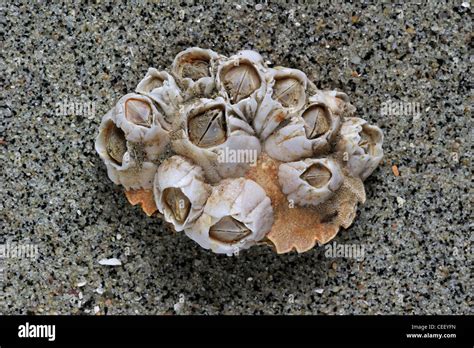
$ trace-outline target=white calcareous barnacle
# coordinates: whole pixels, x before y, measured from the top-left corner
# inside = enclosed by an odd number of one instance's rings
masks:
[[[231,254],[250,247],[260,241],[271,228],[273,221],[273,212],[270,199],[262,188],[254,181],[242,178],[236,179],[224,179],[218,185],[214,186],[205,206],[202,215],[198,218],[193,226],[185,230],[186,234],[204,248],[209,249],[217,253]]]
[[[172,156],[163,162],[160,166],[156,174],[154,182],[154,197],[158,209],[163,215],[166,221],[172,223],[176,231],[181,231],[190,226],[200,216],[212,188],[205,181],[202,169],[185,158],[180,156]]]
[[[342,152],[347,160],[347,169],[351,175],[359,177],[364,180],[373,172],[383,158],[383,151],[382,147],[383,139],[383,132],[376,126],[370,125],[363,119],[353,117],[346,119],[341,128],[341,138],[337,146],[338,150]]]
[[[215,76],[218,60],[223,58],[212,50],[193,47],[179,53],[174,60],[172,67],[172,71],[182,87],[184,92],[184,96],[186,100],[196,96],[208,97],[212,94],[216,87],[215,80]]]
[[[299,205],[307,205],[316,206],[324,202],[332,196],[339,188],[343,181],[343,175],[337,162],[329,158],[322,159],[307,159],[303,161],[285,163],[281,164],[279,168],[278,177],[283,193],[287,195],[288,199]]]
[[[152,100],[154,105],[161,115],[161,125],[167,130],[171,130],[178,119],[179,106],[183,101],[183,96],[173,77],[165,71],[159,71],[153,68],[149,68],[147,73],[143,80],[137,85],[136,92],[148,97]]]
[[[218,68],[217,77],[217,85],[225,99],[232,104],[237,104],[242,101],[247,101],[249,98],[257,100],[263,98],[266,90],[265,68],[261,56],[250,51],[242,51],[237,54],[224,61]]]
[[[339,129],[341,124],[341,119],[340,115],[334,114],[328,106],[321,102],[310,102],[295,116],[280,123],[272,134],[265,140],[265,149],[269,155],[278,160],[283,161],[293,161],[314,155],[318,156],[330,150],[331,144],[336,138]]]
[[[147,215],[159,215],[176,231],[182,231],[201,246],[214,252],[231,255],[257,244],[269,244],[279,253],[295,250],[303,252],[332,240],[341,227],[348,228],[356,216],[357,205],[365,202],[364,180],[375,170],[383,156],[383,135],[380,129],[355,116],[356,111],[345,92],[330,90],[319,90],[302,70],[284,67],[270,67],[258,52],[244,50],[226,57],[209,49],[191,47],[177,54],[169,70],[150,68],[133,93],[127,94],[103,117],[95,144],[96,149],[105,164],[110,180],[125,188],[127,198],[133,204],[140,204]]]
[[[311,156],[313,152],[311,142],[307,137],[305,130],[305,125],[304,120],[300,117],[293,117],[293,118],[283,121],[267,139],[264,144],[264,149],[271,157],[280,161],[292,161]]]
[[[303,119],[304,123],[306,136],[312,144],[313,151],[316,155],[321,151],[327,149],[331,142],[335,139],[340,126],[340,117],[332,112],[330,108],[324,103],[317,102],[315,103],[311,103],[308,107],[304,109],[301,115]]]
[[[291,69],[282,67],[278,67],[273,69],[268,69],[267,75],[267,80],[272,81],[268,85],[265,96],[258,106],[255,104],[253,113],[247,110],[244,114],[252,114],[252,124],[260,138],[264,140],[274,132],[282,123],[298,113],[302,109],[305,104],[307,99],[306,92],[308,85],[308,79],[304,73],[296,69]],[[250,102],[246,104],[253,106]]]
[[[169,135],[161,126],[163,119],[154,106],[152,101],[147,97],[136,94],[127,94],[118,101],[117,105],[108,112],[103,118],[95,145],[97,151],[106,164],[109,177],[114,183],[122,185],[127,189],[151,188],[154,176],[157,169],[155,162],[162,153],[169,142]]]
[[[206,177],[210,182],[215,183],[224,178],[244,176],[250,165],[254,165],[261,150],[260,143],[251,126],[233,115],[232,109],[223,98],[219,97],[213,100],[207,99],[201,99],[195,104],[188,107],[184,112],[184,125],[182,130],[174,134],[172,141],[172,147],[175,152],[183,156],[189,157],[204,169]]]
[[[272,93],[272,98],[280,104],[283,109],[288,110],[289,113],[293,113],[298,111],[305,105],[307,97],[306,95],[307,81],[306,75],[300,70],[281,67],[272,69],[273,76]]]

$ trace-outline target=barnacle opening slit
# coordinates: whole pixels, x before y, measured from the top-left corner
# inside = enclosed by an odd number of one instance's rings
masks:
[[[230,216],[226,216],[220,220],[210,228],[209,233],[210,238],[223,243],[228,243],[230,244],[235,243],[251,234],[251,231],[241,222]]]
[[[308,168],[302,173],[300,177],[304,180],[308,182],[312,187],[319,188],[324,186],[328,183],[332,176],[331,171],[323,165],[319,163],[315,163]]]
[[[127,120],[137,125],[146,127],[150,127],[152,122],[152,111],[151,106],[147,102],[137,99],[130,99],[126,101],[125,110]]]
[[[302,116],[305,122],[305,129],[306,135],[308,139],[314,139],[322,135],[327,132],[330,128],[330,115],[328,109],[321,105],[312,105],[303,112]]]
[[[195,81],[199,80],[200,78],[207,77],[211,76],[210,71],[211,64],[210,63],[210,57],[204,54],[191,53],[182,56],[180,60],[180,64],[181,68],[179,72],[181,78],[189,78]]]
[[[225,112],[223,108],[219,107],[215,107],[207,110],[192,117],[188,120],[188,132],[190,141],[197,146],[204,148],[215,146],[221,144],[226,141],[227,135],[227,126],[225,118]]]
[[[185,222],[190,212],[191,204],[189,200],[179,188],[168,188],[164,190],[163,195],[166,205],[171,212],[174,218],[177,222],[181,224]]]
[[[232,66],[224,71],[222,78],[225,89],[232,101],[232,103],[236,103],[248,97],[256,90],[260,87],[261,83],[260,77],[255,67],[246,62],[240,62],[240,64],[236,66]]]
[[[107,129],[106,134],[106,149],[107,153],[113,161],[120,165],[122,164],[122,160],[124,155],[127,151],[127,143],[124,132],[113,123],[111,123]]]
[[[301,96],[305,94],[304,87],[301,82],[294,78],[288,77],[285,78],[277,79],[273,88],[273,93],[272,98],[280,102],[284,107],[292,107],[297,106]]]

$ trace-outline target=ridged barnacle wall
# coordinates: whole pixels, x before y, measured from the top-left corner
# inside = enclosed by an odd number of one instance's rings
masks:
[[[134,93],[126,94],[103,118],[95,146],[106,166],[109,178],[116,184],[124,186],[127,197],[132,204],[140,204],[147,215],[158,215],[173,226],[175,231],[184,233],[203,247],[218,253],[232,254],[256,244],[269,244],[279,253],[295,250],[301,253],[310,249],[317,243],[324,244],[333,239],[341,227],[347,228],[353,223],[358,203],[365,202],[364,181],[375,169],[383,157],[383,135],[380,129],[355,116],[355,108],[350,104],[348,96],[342,92],[318,90],[302,71],[283,67],[268,67],[260,55],[253,51],[242,51],[228,58],[209,49],[191,48],[177,54],[169,73],[150,68]]]

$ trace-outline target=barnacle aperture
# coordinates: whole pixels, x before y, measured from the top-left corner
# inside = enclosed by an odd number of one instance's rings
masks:
[[[224,243],[234,243],[239,241],[248,236],[251,232],[243,223],[230,216],[225,216],[210,228],[209,233],[210,238],[218,241]]]
[[[203,51],[190,51],[183,54],[178,58],[178,70],[177,72],[180,78],[189,78],[194,81],[196,81],[203,77],[207,77],[211,76],[210,72],[211,66],[211,57]]]
[[[126,118],[131,122],[137,125],[146,127],[150,127],[152,122],[152,110],[150,104],[142,100],[136,99],[127,99],[125,106]]]
[[[273,88],[273,93],[272,98],[280,102],[283,106],[288,108],[296,106],[299,102],[301,95],[305,94],[304,87],[298,79],[290,77],[286,77],[282,78],[276,79],[275,84]]]
[[[251,64],[247,62],[240,62],[240,64],[235,66],[233,65],[223,70],[222,75],[223,84],[233,103],[237,103],[242,100],[248,97],[261,86],[261,82],[260,77],[255,67]]]
[[[217,106],[191,117],[188,123],[188,132],[190,141],[197,146],[205,148],[218,145],[226,141],[227,127],[225,117],[225,112],[221,107]]]
[[[316,188],[319,188],[327,184],[331,178],[332,175],[330,170],[320,163],[315,163],[303,172],[300,177],[307,182],[312,186]]]
[[[151,76],[146,82],[146,84],[144,84],[143,89],[144,92],[149,93],[153,91],[155,89],[162,87],[164,83],[163,84],[163,79],[157,76]]]
[[[127,143],[124,132],[114,124],[112,122],[107,130],[106,137],[106,148],[108,155],[118,164],[121,166],[124,154],[127,152]]]
[[[378,133],[365,125],[362,126],[362,131],[359,133],[361,138],[358,145],[364,150],[366,154],[373,155],[375,155],[377,142],[378,138]]]
[[[190,212],[191,204],[188,198],[183,193],[179,188],[171,187],[166,189],[165,189],[163,193],[165,202],[168,207],[172,213],[177,222],[184,223]]]
[[[195,81],[203,77],[210,76],[210,63],[208,60],[200,59],[195,59],[184,63],[183,68],[182,77],[186,78],[190,78]]]
[[[306,136],[310,139],[314,139],[326,133],[330,128],[330,115],[328,109],[321,105],[311,105],[303,112],[302,116],[305,122],[305,126]]]

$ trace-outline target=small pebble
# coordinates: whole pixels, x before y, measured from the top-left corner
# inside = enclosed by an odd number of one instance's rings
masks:
[[[396,198],[398,206],[400,207],[404,207],[403,206],[406,201],[406,200],[401,197],[397,196]]]
[[[400,175],[397,165],[393,165],[392,167],[392,171],[395,176],[398,177]]]

